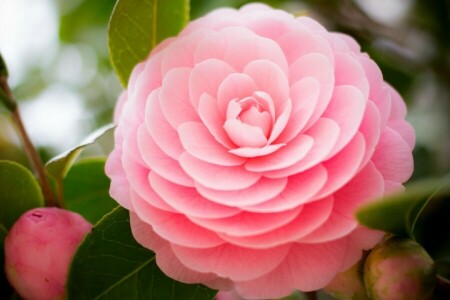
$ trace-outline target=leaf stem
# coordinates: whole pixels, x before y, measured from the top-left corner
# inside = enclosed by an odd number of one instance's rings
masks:
[[[47,206],[58,206],[46,174],[45,168],[39,155],[36,149],[32,143],[29,137],[21,118],[19,108],[9,87],[6,78],[7,72],[0,74],[0,98],[1,100],[11,112],[12,119],[16,126],[19,134],[24,146],[25,151],[29,159],[31,165],[36,174],[42,190],[46,205]]]

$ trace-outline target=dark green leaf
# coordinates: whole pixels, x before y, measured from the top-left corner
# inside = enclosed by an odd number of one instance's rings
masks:
[[[360,223],[368,227],[381,230],[402,236],[411,236],[416,221],[426,204],[430,203],[429,198],[447,190],[448,190],[450,176],[443,180],[432,179],[416,182],[409,184],[405,192],[392,194],[379,201],[376,201],[361,208],[357,211],[356,216]]]
[[[92,158],[81,160],[72,166],[63,181],[65,206],[70,210],[77,212],[85,217],[89,221],[94,224],[98,221],[107,213],[117,206],[117,202],[112,199],[109,195],[110,180],[104,173],[105,158]]]
[[[85,299],[124,299],[131,300],[138,299],[171,300],[186,299],[195,300],[212,299],[216,292],[201,285],[188,285],[173,280],[164,275],[156,265],[154,253],[139,245],[134,239],[131,232],[129,222],[129,212],[123,208],[118,207],[102,219],[87,236],[76,253],[70,269],[67,289],[68,293],[68,299],[80,300]]]
[[[113,131],[115,125],[109,124],[98,129],[89,135],[82,143],[75,147],[53,158],[46,164],[46,168],[48,172],[54,179],[58,180],[64,178],[71,166],[74,162],[82,150],[86,147],[96,142],[96,140],[109,133]]]
[[[5,228],[9,229],[18,218],[25,212],[33,208],[43,206],[44,202],[42,192],[38,183],[34,176],[29,170],[17,163],[9,161],[0,161],[0,189],[1,193],[0,210],[0,223],[4,225]]]
[[[174,36],[180,32],[187,22],[189,18],[189,0],[149,0],[145,1],[139,0],[118,0],[110,20],[108,32],[108,44],[111,60],[114,68],[123,86],[126,87],[132,70],[136,64],[145,59],[153,48],[160,42],[169,37]]]

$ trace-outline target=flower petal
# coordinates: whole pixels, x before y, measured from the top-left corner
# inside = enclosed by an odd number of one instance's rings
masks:
[[[182,145],[187,152],[198,159],[210,163],[223,166],[234,166],[243,164],[246,160],[245,158],[237,156],[229,152],[228,149],[219,143],[213,138],[208,130],[202,123],[196,122],[185,122],[178,129]]]
[[[290,248],[290,245],[285,245],[268,249],[258,249],[258,250],[234,246],[228,243],[217,247],[206,249],[195,249],[173,245],[172,248],[175,254],[181,262],[189,268],[199,272],[215,272],[219,277],[228,278],[232,280],[250,280],[263,275],[269,272],[278,266],[284,259]],[[238,263],[229,263],[231,262],[240,262]]]
[[[277,196],[285,189],[287,182],[287,178],[274,179],[270,179],[263,177],[256,182],[256,183],[245,189],[233,191],[224,191],[212,189],[205,187],[200,184],[196,185],[198,192],[206,198],[214,202],[233,207],[240,207],[248,205],[252,205],[260,203]]]
[[[190,176],[198,183],[208,188],[227,191],[232,190],[241,190],[249,187],[258,181],[261,176],[260,174],[249,172],[242,166],[232,166],[225,168],[204,162],[195,158],[186,152],[180,156],[180,163],[183,169]]]

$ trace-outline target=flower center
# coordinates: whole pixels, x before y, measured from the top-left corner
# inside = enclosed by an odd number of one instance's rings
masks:
[[[224,127],[232,141],[239,147],[260,147],[267,144],[267,139],[270,134],[274,120],[274,107],[271,97],[267,94],[263,92],[254,92],[252,96],[247,97],[240,99],[234,99],[230,101],[227,108],[226,120]]]

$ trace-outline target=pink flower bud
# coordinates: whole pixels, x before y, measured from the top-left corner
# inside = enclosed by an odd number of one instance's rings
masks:
[[[436,272],[433,260],[423,248],[416,242],[408,239],[397,237],[392,237],[376,246],[371,252],[366,260],[365,267],[364,281],[366,286],[367,292],[371,299],[390,300],[394,300],[429,299],[434,289],[436,278]]]
[[[62,299],[65,294],[65,285],[71,260],[78,246],[84,237],[91,230],[92,225],[77,213],[57,208],[35,208],[23,214],[11,229],[5,240],[5,267],[8,280],[22,298],[35,300],[44,299]]]

